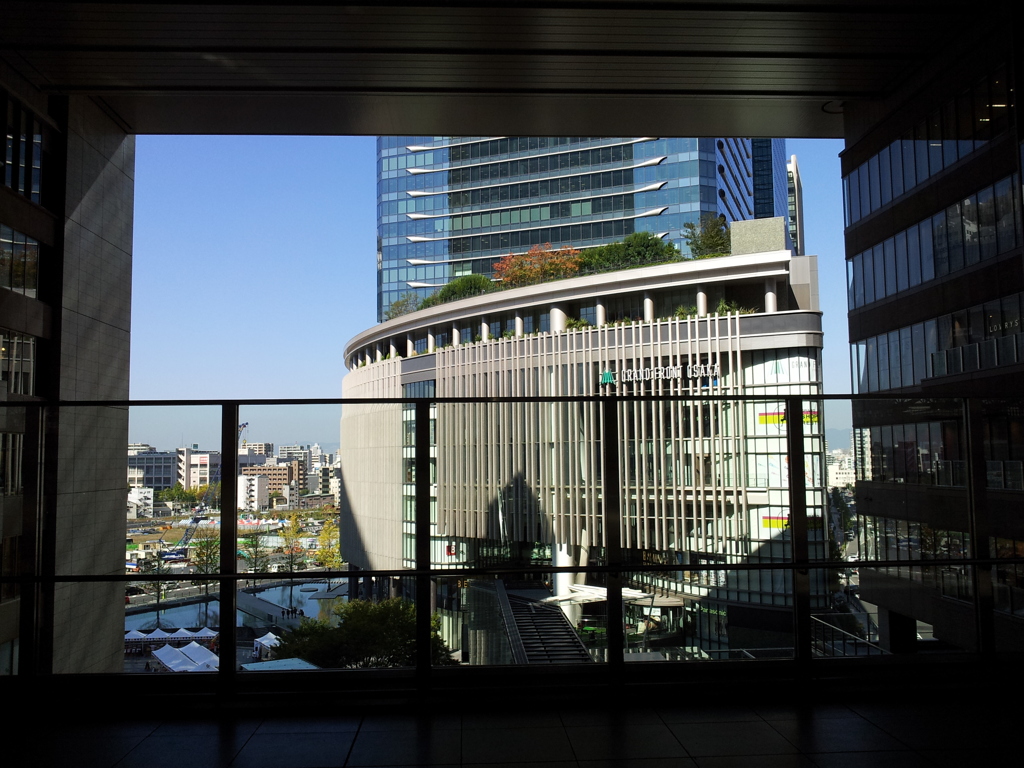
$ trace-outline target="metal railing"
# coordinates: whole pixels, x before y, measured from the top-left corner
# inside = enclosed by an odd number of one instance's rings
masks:
[[[617,408],[630,401],[775,402],[783,404],[785,414],[801,413],[801,418],[783,418],[788,467],[805,466],[807,401],[818,402],[894,399],[877,396],[843,397],[801,394],[770,396],[627,397],[364,399],[221,401],[145,401],[70,403],[5,403],[3,407],[23,409],[25,429],[23,524],[20,551],[33,555],[19,561],[20,573],[3,573],[0,580],[5,590],[15,585],[20,601],[22,674],[45,674],[52,669],[55,593],[61,584],[180,582],[182,575],[166,574],[72,573],[58,566],[56,501],[62,457],[54,449],[57,435],[54,415],[73,409],[194,406],[214,406],[219,410],[221,447],[236,446],[242,406],[368,405],[412,405],[415,411],[414,569],[317,571],[314,578],[349,579],[365,584],[411,584],[406,594],[417,605],[415,678],[423,682],[449,671],[431,664],[431,623],[438,582],[447,579],[492,579],[527,575],[542,580],[569,574],[599,581],[606,591],[605,627],[623,627],[623,631],[605,632],[604,666],[620,673],[625,669],[629,606],[623,590],[666,572],[687,572],[687,579],[708,582],[727,603],[729,583],[712,584],[718,574],[780,574],[786,584],[781,605],[790,613],[793,643],[788,658],[803,665],[820,656],[864,657],[881,653],[880,646],[858,642],[836,627],[825,629],[812,612],[820,609],[821,583],[849,569],[849,563],[811,555],[807,479],[804,472],[790,472],[786,496],[789,520],[779,534],[789,554],[783,561],[686,562],[685,566],[647,562],[623,547],[624,510],[621,452],[603,449],[600,473],[601,517],[605,539],[601,561],[571,566],[499,564],[441,568],[431,560],[431,407],[438,404],[482,405],[500,403],[593,403],[601,415],[601,446],[622,446]],[[999,533],[992,530],[985,494],[987,465],[979,425],[979,403],[966,399],[961,400],[966,447],[967,501],[964,513],[972,547],[968,557],[928,560],[928,567],[954,566],[972,581],[957,592],[972,604],[976,646],[970,650],[984,654],[995,651],[993,583],[985,571],[1024,565],[1024,558],[992,558],[988,540]],[[196,584],[215,586],[222,616],[235,616],[239,583],[262,575],[239,572],[236,554],[239,546],[238,520],[233,514],[221,516],[220,561],[217,573],[192,573],[186,578]],[[220,677],[229,682],[238,674],[238,640],[235,622],[226,620],[220,626]],[[709,648],[707,658],[765,658],[756,648]],[[222,477],[238,476],[238,453],[222,449]],[[878,560],[856,563],[862,570],[907,567],[905,560]],[[237,507],[235,484],[222,484],[221,509]],[[268,579],[290,582],[314,576],[301,571],[273,573]],[[777,660],[779,650],[769,643],[770,657]],[[699,600],[701,596],[680,594],[680,600]],[[682,652],[665,658],[686,658]]]

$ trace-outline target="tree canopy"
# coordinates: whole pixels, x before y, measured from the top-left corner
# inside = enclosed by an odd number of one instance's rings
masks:
[[[385,319],[390,320],[394,319],[417,310],[420,306],[420,296],[414,292],[410,291],[403,294],[397,299],[391,303],[385,313]]]
[[[419,305],[421,309],[456,300],[475,296],[495,290],[495,284],[482,274],[471,274],[456,278],[423,300]]]
[[[672,242],[663,240],[655,234],[648,232],[634,232],[626,237],[623,241],[588,249],[581,253],[581,270],[599,272],[678,260],[681,254]]]
[[[412,602],[399,598],[392,598],[377,602],[356,600],[341,604],[333,611],[341,623],[333,627],[328,621],[304,618],[298,628],[285,632],[275,650],[276,658],[300,658],[320,667],[333,668],[357,668],[410,667],[415,665],[416,649],[415,635],[416,609]],[[430,654],[433,665],[454,665],[449,652],[440,636],[440,619],[434,615],[431,622]]]
[[[506,286],[512,287],[530,285],[573,276],[578,273],[582,262],[579,252],[570,247],[553,250],[550,243],[532,246],[527,253],[510,254],[502,258],[494,267],[494,276]]]
[[[701,214],[699,223],[688,222],[683,225],[683,236],[689,248],[693,258],[704,258],[729,254],[731,250],[730,230],[723,217],[708,212]]]

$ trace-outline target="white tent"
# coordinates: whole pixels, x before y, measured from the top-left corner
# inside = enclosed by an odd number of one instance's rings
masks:
[[[187,671],[195,667],[195,662],[190,659],[180,650],[169,645],[165,645],[160,648],[153,651],[153,656],[157,658],[163,665],[173,672]]]
[[[254,640],[253,654],[254,658],[262,658],[274,647],[280,644],[280,638],[269,632],[267,634]]]
[[[169,636],[169,639],[178,640],[192,640],[196,634],[184,628],[180,628]]]
[[[208,627],[203,627],[194,634],[197,639],[209,639],[217,637],[219,633],[213,630]]]
[[[147,639],[147,635],[137,630],[131,630],[125,633],[125,641],[129,641],[140,642]]]
[[[219,657],[194,641],[180,650],[170,645],[165,645],[158,649],[154,650],[153,654],[165,667],[174,672],[217,671],[219,664]]]
[[[153,641],[160,640],[164,640],[168,639],[172,635],[158,628],[147,634],[147,640]]]
[[[186,646],[180,649],[182,653],[194,662],[199,667],[211,667],[216,670],[219,665],[219,657],[208,649],[194,641],[193,641]]]

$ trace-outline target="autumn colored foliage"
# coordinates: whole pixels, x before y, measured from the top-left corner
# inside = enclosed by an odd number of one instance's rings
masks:
[[[501,259],[494,267],[494,278],[509,286],[522,286],[535,284],[551,280],[570,277],[578,273],[583,260],[579,252],[571,247],[552,249],[551,244],[547,243],[543,245],[535,245],[525,254],[510,254]]]

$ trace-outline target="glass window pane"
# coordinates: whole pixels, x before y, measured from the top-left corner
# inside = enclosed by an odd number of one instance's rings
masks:
[[[894,242],[894,238],[888,238],[882,245],[884,266],[885,270],[886,295],[893,295],[897,290],[896,266]]]
[[[853,264],[854,306],[859,307],[865,305],[865,287],[863,270],[864,260],[864,254],[858,254],[854,257]]]
[[[871,250],[863,252],[863,275],[864,297],[864,304],[869,304],[875,301],[873,258]]]
[[[997,247],[999,253],[1003,253],[1013,248],[1015,244],[1015,225],[1014,221],[1012,191],[1010,178],[1005,178],[995,184],[995,204]]]
[[[938,276],[943,276],[949,273],[949,263],[945,230],[946,230],[945,212],[941,212],[932,217],[931,223],[932,241],[935,265],[935,274]]]
[[[878,378],[877,389],[882,390],[887,390],[890,386],[890,363],[888,335],[883,333],[876,337],[877,351]]]
[[[909,269],[907,249],[907,239],[906,232],[900,232],[895,237],[895,259],[896,269],[897,291],[905,291],[910,285],[909,278]]]
[[[935,260],[933,247],[931,222],[927,220],[918,225],[917,230],[920,241],[919,246],[920,250],[921,268],[921,281],[924,282],[934,279],[936,273],[935,266]]]
[[[860,208],[862,217],[867,216],[871,211],[870,185],[869,180],[868,164],[864,163],[858,168],[857,172],[859,179],[858,181],[860,189]]]
[[[886,296],[886,276],[882,244],[878,244],[872,249],[873,259],[873,271],[875,282],[875,299],[880,300]]]
[[[966,266],[980,262],[979,223],[979,217],[977,196],[973,195],[963,200],[961,208],[964,249],[964,258]]]
[[[978,234],[980,258],[984,260],[995,256],[997,251],[996,244],[996,222],[994,193],[992,187],[987,187],[978,193],[977,198],[978,222]]]
[[[890,146],[889,151],[889,155],[891,166],[891,184],[892,198],[895,199],[902,195],[904,191],[904,189],[902,146],[900,141],[896,140]]]
[[[961,220],[961,203],[956,203],[946,208],[946,224],[945,229],[948,254],[949,271],[954,272],[963,269],[964,265],[963,232]]]
[[[912,352],[913,356],[913,369],[912,380],[915,385],[920,383],[922,379],[926,376],[925,362],[926,358],[925,335],[924,323],[918,323],[911,327]]]
[[[909,191],[916,186],[915,155],[915,145],[912,132],[908,131],[901,140],[903,153],[904,191]]]
[[[854,170],[847,179],[849,192],[849,198],[850,216],[851,223],[857,222],[861,217],[860,195],[859,176],[858,172]]]
[[[906,245],[908,266],[909,286],[916,286],[922,281],[920,244],[918,234],[918,226],[914,225],[906,231]]]
[[[889,147],[884,147],[878,155],[879,167],[879,177],[881,189],[881,205],[887,205],[892,199],[892,185]]]
[[[869,159],[868,164],[869,191],[870,207],[871,211],[877,210],[881,204],[881,199],[879,165],[879,157],[876,155]]]

